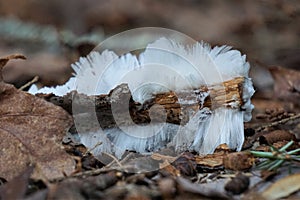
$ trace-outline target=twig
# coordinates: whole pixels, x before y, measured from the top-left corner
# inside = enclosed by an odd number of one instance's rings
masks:
[[[91,153],[91,151],[92,151],[96,148],[102,144],[101,140],[100,142],[97,142],[95,146],[93,148],[89,149],[85,152],[83,156],[85,156],[89,153]]]
[[[116,162],[122,169],[123,167],[123,165],[118,161],[119,160],[112,155],[104,152],[102,153],[112,158],[114,160],[103,168],[86,171],[72,174],[71,175],[58,178],[47,180],[51,183],[59,182],[70,178],[75,178],[87,176],[95,176],[100,174],[103,173],[114,171],[120,171],[120,169],[112,168],[109,167],[109,165],[111,165]]]
[[[102,153],[112,158],[114,160],[112,162],[107,165],[106,166],[106,167],[110,167],[112,164],[116,162],[122,169],[123,167],[123,165],[119,162],[117,158],[110,154],[103,152]]]
[[[23,90],[22,91],[26,88],[30,86],[34,83],[38,81],[39,77],[37,76],[35,76],[32,80],[28,82],[19,88],[19,90]]]
[[[300,119],[300,113],[295,115],[294,115],[290,117],[277,121],[261,126],[255,129],[255,132],[260,132],[268,128],[273,127],[278,125],[287,123],[288,122],[293,120]]]
[[[129,152],[122,160],[120,160],[121,165],[123,162],[123,164],[132,158],[133,155],[134,157],[134,153],[133,152]]]
[[[49,182],[51,183],[63,181],[63,180],[71,178],[75,178],[87,176],[93,176],[98,175],[102,173],[114,171],[116,171],[116,169],[114,169],[110,168],[110,169],[105,167],[105,168],[91,170],[78,173],[70,175],[71,176],[59,177],[61,178],[50,179]]]
[[[89,96],[73,91],[61,97],[53,95],[49,97],[49,95],[38,95],[46,100],[51,102],[56,105],[60,106],[70,113],[73,112],[72,108],[78,106],[80,111],[76,113],[76,117],[80,118],[81,122],[90,123],[94,116],[87,114],[81,115],[92,108],[96,110],[98,120],[102,128],[109,128],[117,126],[128,126],[136,124],[142,124],[149,123],[152,121],[161,121],[176,124],[185,125],[192,116],[190,113],[197,113],[200,109],[204,111],[205,115],[210,115],[212,111],[220,107],[235,109],[241,109],[244,103],[242,96],[243,85],[246,79],[242,77],[237,77],[235,78],[218,84],[210,85],[203,85],[196,89],[190,89],[178,91],[177,92],[171,91],[154,95],[152,99],[150,99],[142,104],[133,100],[130,90],[127,84],[122,84],[114,88],[107,94],[93,96]],[[128,109],[131,117],[128,119]],[[116,116],[119,120],[116,124]]]

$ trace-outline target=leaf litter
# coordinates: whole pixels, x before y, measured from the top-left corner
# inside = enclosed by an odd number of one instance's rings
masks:
[[[134,198],[138,199],[165,198],[207,198],[238,199],[246,195],[250,197],[268,197],[281,183],[281,178],[264,192],[258,189],[259,184],[268,183],[264,178],[263,171],[256,172],[256,166],[260,161],[248,152],[248,148],[263,151],[270,151],[269,145],[273,145],[277,148],[284,146],[287,142],[281,142],[290,139],[296,140],[288,130],[281,130],[287,122],[297,123],[298,116],[282,107],[271,110],[266,109],[265,113],[266,117],[258,116],[255,123],[247,125],[249,130],[246,134],[249,144],[242,152],[231,152],[226,145],[220,145],[213,155],[198,155],[194,152],[186,152],[177,157],[163,155],[164,151],[155,153],[150,156],[142,156],[137,153],[130,152],[119,161],[111,155],[106,155],[109,164],[104,164],[96,158],[92,154],[75,140],[70,139],[65,142],[66,152],[61,144],[63,138],[73,123],[72,119],[69,114],[60,107],[51,103],[47,95],[36,97],[21,91],[2,81],[0,85],[1,92],[0,97],[0,127],[1,139],[0,146],[2,151],[0,164],[2,177],[9,181],[0,188],[5,194],[17,185],[18,177],[24,177],[21,182],[37,187],[36,183],[32,183],[28,180],[43,180],[47,188],[41,188],[29,194],[24,194],[24,189],[19,192],[19,198],[25,197],[55,198],[53,199],[70,198],[86,199],[93,198],[104,199],[108,197],[112,199],[127,199]],[[283,191],[278,197],[283,195],[287,196],[299,189],[294,186]],[[11,58],[23,58],[19,56],[11,56],[1,61],[3,67]],[[28,165],[33,170],[33,175],[28,175]],[[276,177],[279,172],[274,171],[272,177]],[[70,128],[69,137],[74,136]],[[287,169],[281,176],[288,175]],[[293,148],[299,148],[297,142]],[[152,170],[154,164],[158,170]],[[151,170],[145,170],[148,166]],[[75,159],[77,164],[75,169]]]

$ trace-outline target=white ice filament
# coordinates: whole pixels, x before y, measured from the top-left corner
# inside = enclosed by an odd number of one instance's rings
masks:
[[[163,122],[144,126],[127,127],[125,131],[119,127],[102,130],[101,136],[94,136],[98,132],[79,133],[83,144],[90,148],[94,147],[98,140],[103,140],[103,144],[93,150],[96,155],[102,152],[114,153],[120,158],[125,150],[132,150],[143,153],[155,151],[168,145],[174,146],[177,151],[192,150],[205,154],[212,153],[218,145],[225,143],[232,149],[240,150],[244,140],[244,130],[243,122],[251,120],[251,112],[253,108],[250,99],[254,92],[251,80],[248,76],[250,66],[246,60],[246,56],[237,51],[225,46],[211,48],[207,43],[200,42],[190,46],[185,46],[166,39],[162,38],[148,45],[145,51],[138,56],[127,54],[119,57],[112,51],[92,52],[85,58],[80,58],[79,62],[72,65],[75,75],[64,85],[53,88],[43,88],[39,90],[34,85],[29,90],[32,94],[39,93],[52,93],[61,96],[73,90],[89,95],[106,94],[121,83],[128,83],[130,89],[135,101],[142,103],[156,94],[169,91],[178,91],[199,88],[200,86],[220,83],[238,77],[245,77],[245,82],[243,88],[243,103],[242,110],[222,107],[212,111],[205,108],[197,112],[186,125],[176,125]],[[142,136],[154,131],[156,132],[147,138]],[[180,103],[188,103],[181,99]]]

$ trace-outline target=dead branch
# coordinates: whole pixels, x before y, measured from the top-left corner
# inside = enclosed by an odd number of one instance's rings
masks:
[[[154,97],[143,104],[133,101],[132,96],[127,84],[122,84],[113,89],[110,93],[105,95],[89,96],[73,91],[62,97],[56,96],[52,94],[48,95],[38,94],[38,96],[42,97],[51,102],[62,107],[71,114],[76,115],[82,115],[84,121],[91,122],[88,113],[96,112],[98,120],[102,128],[114,127],[116,123],[115,118],[122,119],[118,121],[118,125],[130,125],[133,123],[141,124],[142,123],[149,123],[152,121],[160,121],[165,118],[165,122],[176,124],[184,124],[188,122],[191,116],[197,112],[198,110],[207,109],[211,112],[218,108],[223,107],[234,109],[241,109],[241,107],[244,103],[242,98],[244,79],[242,76],[234,79],[218,84],[207,86],[203,86],[197,89],[191,90],[186,90],[178,92],[173,92],[173,91],[153,96]],[[130,119],[128,119],[128,115],[130,115]],[[162,113],[162,107],[164,110]]]

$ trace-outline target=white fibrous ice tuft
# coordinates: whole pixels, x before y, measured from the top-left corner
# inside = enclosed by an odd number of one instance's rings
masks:
[[[203,154],[212,153],[218,145],[226,143],[232,149],[240,150],[244,140],[244,129],[243,122],[251,120],[251,114],[253,107],[250,99],[254,92],[252,81],[248,76],[250,65],[246,60],[246,56],[228,46],[212,47],[202,41],[188,47],[165,38],[161,38],[153,43],[149,44],[139,56],[128,54],[119,57],[113,52],[107,50],[101,53],[97,52],[92,52],[86,57],[71,65],[76,74],[64,85],[53,87],[47,87],[39,89],[34,85],[28,91],[33,94],[40,93],[53,93],[62,96],[73,90],[88,95],[108,94],[113,89],[122,83],[127,83],[130,90],[133,95],[133,100],[143,104],[156,94],[171,91],[179,91],[198,88],[204,85],[211,85],[221,83],[237,77],[244,77],[244,82],[242,94],[243,102],[241,109],[236,109],[221,107],[214,110],[204,109],[192,114],[188,123],[184,125],[178,125],[166,123],[144,125],[138,125],[130,127],[121,127],[107,128],[98,132],[79,133],[83,144],[90,148],[95,155],[102,152],[113,153],[120,158],[125,150],[132,150],[142,153],[155,151],[167,146],[174,146],[177,151],[194,150]],[[198,100],[203,103],[209,92],[197,96]],[[188,104],[190,100],[179,98],[179,104]],[[102,144],[94,148],[99,140]],[[236,107],[234,101],[231,106]]]

